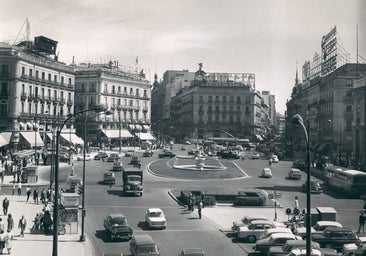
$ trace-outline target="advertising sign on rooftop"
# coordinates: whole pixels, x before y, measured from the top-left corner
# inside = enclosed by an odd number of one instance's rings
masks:
[[[336,25],[328,34],[322,37],[322,41],[321,46],[322,50],[321,65],[321,70],[322,76],[324,76],[333,71],[337,68],[337,36]]]

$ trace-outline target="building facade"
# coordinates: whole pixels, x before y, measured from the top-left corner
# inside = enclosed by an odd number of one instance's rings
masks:
[[[87,64],[77,66],[75,70],[76,81],[75,86],[75,112],[82,111],[96,105],[101,104],[107,107],[113,112],[109,115],[102,114],[92,116],[88,115],[83,117],[76,122],[76,131],[79,136],[84,137],[84,123],[88,122],[87,136],[89,143],[98,146],[107,144],[116,146],[120,145],[121,140],[129,144],[134,143],[132,137],[137,136],[144,140],[153,138],[149,135],[151,122],[151,88],[143,73],[138,74],[134,73],[125,72],[120,69],[111,62],[107,64]]]
[[[0,43],[0,63],[1,67],[0,74],[0,130],[3,132],[13,132],[9,142],[10,148],[16,150],[25,147],[44,147],[43,142],[48,131],[52,131],[56,124],[65,120],[67,116],[74,113],[74,93],[75,77],[73,68],[58,61],[54,54],[56,49],[57,42],[43,37],[36,37],[34,42],[24,42],[15,47],[4,43]],[[30,145],[22,145],[22,139],[28,141]],[[71,128],[71,124],[66,125]],[[30,135],[31,131],[34,135]]]

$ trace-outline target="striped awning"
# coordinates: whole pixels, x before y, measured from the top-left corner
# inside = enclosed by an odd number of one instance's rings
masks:
[[[116,129],[112,129],[108,130],[102,130],[106,137],[111,138],[119,138],[121,134],[121,138],[126,138],[133,137],[133,135],[126,129],[120,129],[122,130]]]
[[[27,132],[25,131],[20,133],[23,138],[29,143],[31,147],[44,147],[44,144],[42,139],[39,133],[40,132],[35,132],[31,131]]]

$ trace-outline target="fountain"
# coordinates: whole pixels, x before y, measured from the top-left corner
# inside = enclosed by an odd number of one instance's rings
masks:
[[[203,153],[201,149],[197,149],[197,150],[194,156],[177,156],[174,163],[173,168],[177,169],[195,171],[219,171],[226,170],[226,168],[217,158],[213,158],[213,157],[208,158],[206,154]]]

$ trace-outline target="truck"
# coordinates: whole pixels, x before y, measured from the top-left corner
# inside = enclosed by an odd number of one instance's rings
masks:
[[[140,196],[142,196],[143,192],[143,184],[142,186],[143,178],[143,172],[140,168],[136,167],[128,167],[130,168],[126,168],[122,171],[122,175],[123,189],[124,194],[134,194]]]

